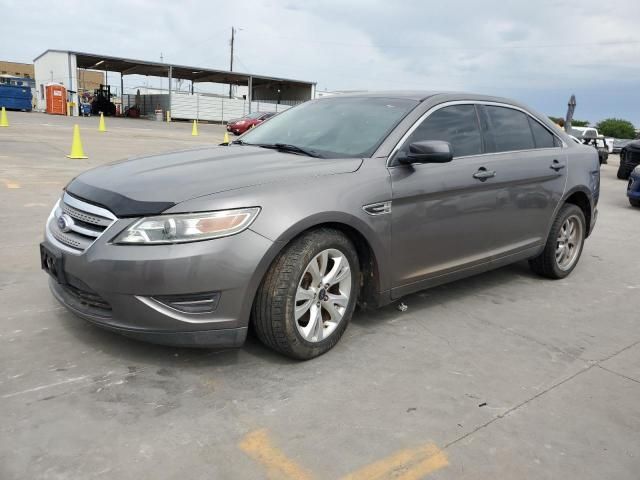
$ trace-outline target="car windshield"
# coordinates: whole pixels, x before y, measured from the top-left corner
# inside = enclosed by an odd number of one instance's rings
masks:
[[[348,97],[309,101],[279,114],[257,128],[250,131],[241,138],[242,144],[267,145],[283,145],[294,146],[312,152],[317,156],[328,158],[353,157],[369,157],[389,133],[409,111],[417,105],[417,101],[406,99],[374,97]]]
[[[264,115],[264,113],[262,112],[254,112],[252,113],[247,115],[242,118],[243,119],[256,119]]]

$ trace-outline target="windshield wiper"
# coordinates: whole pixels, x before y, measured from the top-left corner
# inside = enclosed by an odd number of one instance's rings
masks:
[[[297,153],[312,157],[319,158],[323,158],[322,156],[313,150],[307,149],[294,145],[282,143],[276,143],[272,144],[258,144],[256,145],[262,148],[274,149],[280,151],[286,152]]]

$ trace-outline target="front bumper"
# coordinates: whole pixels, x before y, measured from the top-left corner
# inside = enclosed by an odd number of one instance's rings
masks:
[[[44,240],[47,247],[62,254],[65,284],[60,284],[56,279],[50,278],[50,289],[57,300],[75,314],[99,326],[132,337],[165,345],[211,347],[234,347],[242,344],[246,336],[252,301],[263,268],[261,263],[274,243],[249,229],[237,235],[207,241],[170,245],[115,245],[108,242],[114,234],[106,233],[81,255],[63,251],[49,240]],[[158,301],[153,297],[191,294],[216,291],[220,297],[214,312],[193,314],[177,311]],[[130,223],[129,219],[120,221],[123,228]],[[121,229],[115,224],[112,233]]]

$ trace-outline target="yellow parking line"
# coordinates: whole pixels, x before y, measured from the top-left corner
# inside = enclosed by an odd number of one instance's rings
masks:
[[[262,429],[250,433],[246,435],[239,445],[242,450],[253,459],[264,466],[267,470],[269,478],[290,480],[310,480],[313,476],[309,472],[285,456],[278,448],[274,446],[266,430]]]
[[[431,473],[445,467],[449,464],[446,454],[435,445],[430,443],[417,448],[401,450],[386,458],[365,467],[344,477],[343,480],[385,480],[389,479],[398,480],[419,480]]]

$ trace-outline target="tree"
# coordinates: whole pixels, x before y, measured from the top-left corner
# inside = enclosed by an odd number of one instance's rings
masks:
[[[573,119],[572,122],[572,126],[575,127],[584,127],[588,126],[590,122],[589,121]],[[564,126],[564,118],[559,117],[549,116],[550,119],[555,123],[561,125],[559,126]]]
[[[585,127],[589,126],[590,122],[588,121],[583,120],[579,120],[573,119],[571,123],[573,127]]]
[[[614,118],[609,118],[604,120],[603,120],[596,125],[599,133],[607,137],[611,137],[623,139],[631,139],[635,138],[636,134],[634,125],[630,121]]]

